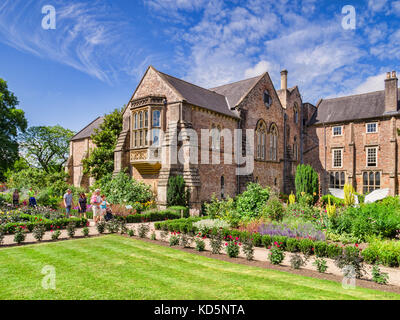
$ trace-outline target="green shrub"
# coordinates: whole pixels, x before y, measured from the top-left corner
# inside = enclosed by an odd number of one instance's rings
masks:
[[[179,236],[174,232],[172,233],[171,234],[171,235],[169,239],[169,246],[177,246],[179,243]]]
[[[76,224],[74,222],[70,222],[69,224],[68,222],[67,229],[67,233],[70,238],[73,238],[75,234],[76,230]]]
[[[153,194],[151,190],[151,186],[139,181],[133,180],[127,173],[121,172],[114,176],[114,177],[110,174],[106,175],[99,180],[93,187],[95,189],[100,188],[103,194],[107,195],[107,201],[114,204],[132,204],[136,202],[144,203],[149,201],[153,199]]]
[[[133,237],[135,233],[134,229],[130,228],[131,229],[128,229],[127,233],[129,237]]]
[[[100,233],[98,234],[103,234],[105,230],[106,226],[106,223],[103,221],[102,221],[98,223],[96,227],[98,232]]]
[[[317,257],[327,257],[328,255],[328,244],[324,241],[317,241],[315,242],[314,243],[314,253],[315,253]]]
[[[319,178],[317,172],[309,165],[299,164],[296,169],[295,181],[296,195],[299,200],[303,192],[312,196],[313,196],[314,202],[318,199],[319,191]]]
[[[89,235],[89,228],[88,227],[84,227],[82,230],[83,235],[84,237],[88,237]]]
[[[354,270],[356,278],[360,278],[366,273],[364,263],[363,265],[363,260],[360,254],[359,248],[347,246],[349,247],[345,247],[342,254],[336,257],[335,262],[336,266],[342,270],[344,274],[348,278],[350,270]]]
[[[277,265],[281,263],[284,259],[285,255],[283,251],[280,247],[279,244],[274,244],[270,249],[270,251],[268,257],[269,260],[272,264]]]
[[[220,254],[222,249],[223,243],[223,236],[221,230],[222,229],[213,229],[210,236],[210,244],[212,251],[213,254]]]
[[[14,238],[14,242],[17,242],[15,243],[20,244],[25,241],[26,236],[26,232],[24,228],[25,227],[17,227],[15,231]]]
[[[313,252],[314,243],[311,239],[305,238],[306,239],[301,239],[299,243],[299,248],[302,253],[306,255],[310,255],[314,253]]]
[[[245,239],[243,243],[242,249],[245,255],[247,260],[253,260],[254,256],[254,245],[252,240],[250,239]]]
[[[296,253],[291,256],[290,261],[291,267],[294,269],[299,269],[304,265],[306,264],[307,259],[305,259],[300,255],[297,253]]]
[[[197,251],[204,251],[205,249],[205,243],[203,239],[204,238],[202,238],[198,236],[195,239],[195,241],[196,247],[195,247]]]
[[[325,259],[321,258],[316,258],[313,263],[313,264],[316,268],[319,273],[325,273],[327,270],[328,269],[327,262]]]
[[[172,177],[170,177],[168,181],[167,196],[167,205],[170,206],[188,206],[190,197],[189,190],[190,189],[186,188],[185,182],[183,176],[179,175]]]
[[[298,239],[292,238],[288,238],[286,244],[286,250],[290,252],[297,252],[299,251],[299,247],[300,241]]]
[[[236,197],[236,208],[238,212],[241,217],[249,219],[261,216],[261,212],[262,208],[268,200],[270,195],[270,188],[263,188],[260,184],[256,183],[248,183],[246,191]]]
[[[327,249],[327,253],[328,257],[332,259],[336,259],[336,257],[342,254],[343,249],[336,244],[328,244]]]
[[[60,230],[56,230],[52,232],[51,237],[51,238],[53,241],[58,240],[61,234],[61,231]]]
[[[389,276],[388,277],[388,273],[382,272],[381,271],[377,263],[373,266],[372,273],[372,280],[377,283],[380,284],[387,284]]]
[[[262,207],[261,212],[262,216],[266,217],[272,219],[270,220],[281,221],[283,218],[284,212],[285,212],[284,208],[282,204],[279,200],[278,197],[272,196],[268,199],[268,200],[266,204]]]
[[[45,226],[41,224],[39,224],[34,227],[32,232],[35,239],[40,242],[40,240],[41,242],[46,231]]]
[[[328,203],[330,198],[331,205],[335,205],[336,207],[340,207],[344,205],[344,200],[333,196],[334,195],[325,195],[321,197],[320,202],[321,200],[321,204],[324,208]]]
[[[262,238],[262,246],[263,244],[265,248],[269,248],[272,244],[272,237],[269,235],[263,235]]]
[[[230,258],[237,258],[239,254],[240,249],[238,241],[239,240],[232,236],[229,236],[225,245],[227,254]]]
[[[183,211],[183,218],[185,218],[189,217],[189,208],[184,206],[170,206],[172,207],[168,207],[167,210],[175,212],[182,218],[181,215],[181,211]]]

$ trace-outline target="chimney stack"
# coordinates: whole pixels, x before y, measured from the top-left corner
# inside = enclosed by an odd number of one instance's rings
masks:
[[[385,112],[395,112],[397,111],[398,101],[398,79],[396,75],[396,71],[391,71],[393,72],[387,72],[385,82]]]
[[[286,90],[287,90],[287,79],[288,71],[285,69],[281,71],[281,89]]]

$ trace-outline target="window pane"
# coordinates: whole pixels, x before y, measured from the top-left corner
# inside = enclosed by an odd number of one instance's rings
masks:
[[[380,172],[376,172],[375,175],[375,185],[378,187],[380,187]]]
[[[345,176],[344,172],[341,172],[340,177],[340,187],[342,188],[344,186],[345,182]]]
[[[152,145],[155,146],[159,146],[160,130],[158,129],[152,129]]]
[[[134,129],[137,129],[137,124],[138,126],[137,121],[137,113],[135,113],[134,116]]]
[[[337,188],[339,185],[339,172],[336,172],[335,175],[335,187]]]
[[[158,110],[154,110],[153,113],[153,119],[152,123],[153,127],[160,127],[160,111]]]
[[[147,127],[148,127],[148,111],[145,111],[144,115],[145,119],[145,121],[144,126]]]
[[[143,128],[143,112],[140,112],[139,115],[139,129]]]
[[[369,174],[369,184],[370,188],[372,186],[374,186],[374,174],[375,173],[371,172]]]

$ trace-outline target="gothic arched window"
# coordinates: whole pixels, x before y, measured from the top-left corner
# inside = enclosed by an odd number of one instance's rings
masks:
[[[277,159],[277,148],[278,134],[278,130],[276,125],[274,123],[271,127],[270,132],[270,159],[276,161]]]
[[[263,160],[267,159],[266,158],[266,135],[267,131],[265,122],[262,120],[257,124],[256,131],[256,139],[257,139],[256,143],[257,147],[257,158]]]

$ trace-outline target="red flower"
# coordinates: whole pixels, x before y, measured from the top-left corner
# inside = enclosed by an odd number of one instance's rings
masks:
[[[228,243],[225,243],[225,246],[228,246]]]

